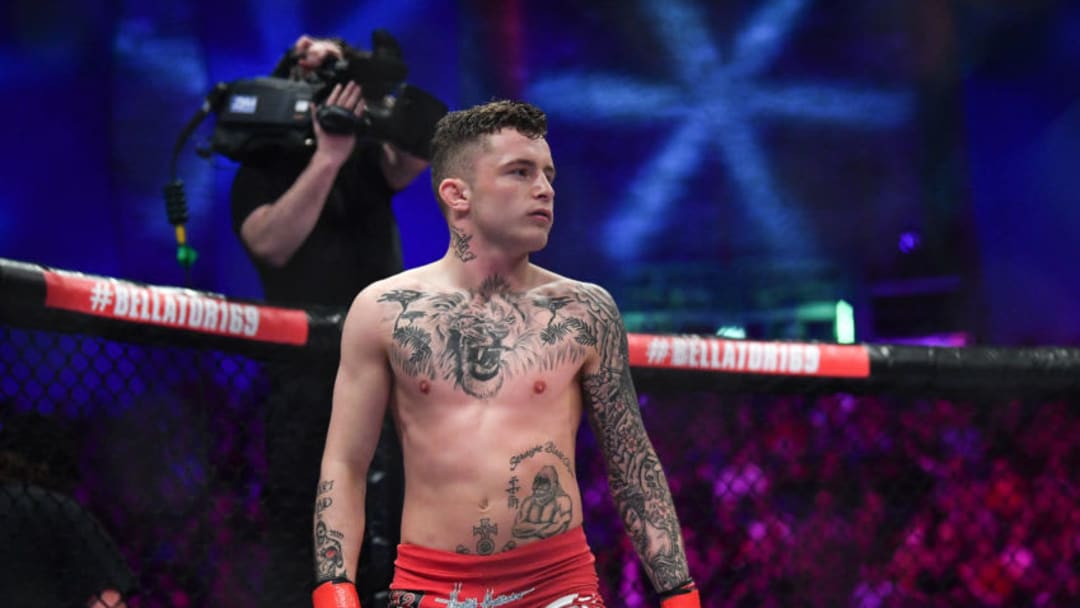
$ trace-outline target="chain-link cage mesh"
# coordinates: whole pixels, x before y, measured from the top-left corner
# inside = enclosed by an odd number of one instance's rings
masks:
[[[651,396],[645,386],[642,403],[645,421],[666,469],[683,526],[690,568],[709,606],[903,607],[928,606],[1080,606],[1080,409],[1075,401],[1010,399],[969,401],[957,398],[835,394],[814,396],[689,393]],[[603,494],[603,476],[592,457],[583,457],[590,538],[596,546],[612,548],[599,560],[608,597],[624,598],[627,606],[649,606],[648,586],[635,565],[632,548],[611,521],[618,519]]]
[[[6,450],[25,456],[38,469],[35,486],[66,493],[86,509],[80,517],[94,517],[114,540],[120,557],[109,556],[101,536],[67,538],[54,532],[56,543],[75,545],[60,553],[72,556],[53,575],[58,582],[96,566],[94,556],[123,560],[134,574],[140,592],[129,606],[251,606],[265,559],[261,541],[264,514],[260,502],[262,480],[266,474],[260,409],[267,400],[268,380],[259,361],[240,355],[186,347],[130,343],[90,336],[0,326],[0,423]],[[61,435],[67,443],[59,446],[48,436]],[[15,554],[7,539],[0,539],[9,549],[4,555]],[[116,587],[116,582],[92,591]]]
[[[708,607],[1080,606],[1080,412],[1075,391],[1051,394],[875,393],[865,391],[768,389],[764,384],[749,391],[727,382],[722,390],[706,389],[663,372],[636,372],[642,413],[668,477],[682,523],[690,569]],[[265,413],[276,384],[289,385],[279,367],[320,358],[308,348],[271,358],[192,340],[98,335],[99,320],[88,316],[83,326],[24,327],[16,315],[0,315],[0,461],[7,478],[0,496],[0,561],[7,606],[85,606],[99,592],[106,607],[118,591],[131,607],[261,606],[260,591],[267,582]],[[587,537],[595,552],[602,591],[609,606],[652,606],[657,602],[609,497],[602,459],[586,425],[577,450]],[[36,560],[47,562],[48,581],[32,579]],[[37,583],[30,595],[10,596],[17,583]],[[45,532],[32,530],[31,521],[47,521]],[[311,520],[295,522],[304,535]]]

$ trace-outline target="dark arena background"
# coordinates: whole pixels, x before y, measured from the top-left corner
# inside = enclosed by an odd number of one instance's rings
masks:
[[[200,156],[214,124],[210,116],[177,151],[178,137],[216,83],[266,74],[299,34],[339,35],[367,49],[372,29],[387,28],[401,43],[411,81],[457,109],[495,98],[522,98],[546,109],[557,170],[557,218],[550,245],[533,259],[557,272],[605,285],[618,301],[631,336],[631,360],[647,427],[664,462],[684,529],[690,568],[708,607],[1080,606],[1080,184],[1080,3],[1048,0],[888,0],[842,3],[819,0],[438,1],[352,2],[12,1],[0,9],[1,104],[5,120],[0,211],[0,448],[34,449],[113,541],[138,583],[130,607],[255,606],[264,571],[262,483],[266,472],[261,416],[278,363],[334,361],[343,311],[267,307],[252,268],[232,230],[227,196],[236,165],[220,155]],[[609,607],[657,605],[609,500],[599,454],[587,429],[577,448],[588,533]],[[394,201],[407,268],[433,261],[445,252],[446,230],[424,174]],[[177,242],[161,194],[174,169],[187,194],[187,240],[199,255],[188,269],[177,263]],[[79,576],[78,566],[57,563],[56,580]],[[187,312],[166,318],[166,301]]]

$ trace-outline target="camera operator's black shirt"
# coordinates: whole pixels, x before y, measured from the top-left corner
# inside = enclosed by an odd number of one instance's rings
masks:
[[[249,254],[259,272],[266,302],[297,307],[316,305],[347,307],[358,292],[371,283],[401,271],[403,267],[399,232],[392,210],[392,197],[395,193],[388,184],[380,167],[381,144],[377,141],[359,140],[353,154],[340,169],[322,213],[310,235],[284,266],[275,269]],[[241,165],[234,179],[231,195],[233,229],[239,237],[242,223],[259,206],[273,202],[289,189],[306,166],[310,156],[279,158],[262,166]]]

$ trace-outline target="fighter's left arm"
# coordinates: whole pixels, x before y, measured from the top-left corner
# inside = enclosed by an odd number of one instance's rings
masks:
[[[680,525],[664,471],[644,426],[629,366],[627,333],[616,304],[607,291],[595,285],[585,284],[577,295],[586,308],[584,321],[594,329],[590,332],[596,340],[595,350],[587,359],[581,375],[583,402],[590,425],[602,450],[607,472],[610,491],[625,528],[656,591],[663,597],[693,585],[688,568]]]

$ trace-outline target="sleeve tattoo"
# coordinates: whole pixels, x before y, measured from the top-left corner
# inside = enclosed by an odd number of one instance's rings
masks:
[[[645,430],[629,368],[627,335],[618,311],[609,294],[594,286],[587,286],[582,291],[581,296],[596,324],[600,367],[594,374],[584,374],[582,378],[583,397],[590,424],[596,435],[606,463],[610,491],[625,528],[657,592],[669,590],[690,579],[683,545],[680,527],[664,471]]]

